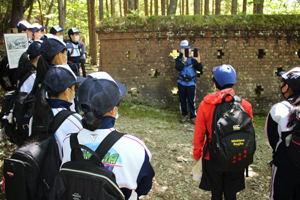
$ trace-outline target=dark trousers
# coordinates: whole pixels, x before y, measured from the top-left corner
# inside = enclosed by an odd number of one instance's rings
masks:
[[[196,85],[190,86],[184,86],[178,83],[178,91],[180,103],[180,109],[183,116],[188,116],[187,107],[186,99],[188,100],[188,104],[190,113],[190,117],[191,119],[196,117],[196,108],[195,104],[196,92]]]

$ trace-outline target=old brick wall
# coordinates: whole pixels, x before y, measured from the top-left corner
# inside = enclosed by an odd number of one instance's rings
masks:
[[[276,75],[279,71],[288,70],[295,66],[299,66],[300,56],[299,34],[300,34],[298,26],[289,24],[281,25],[272,24],[268,25],[230,25],[226,26],[214,25],[188,25],[168,26],[167,21],[165,25],[147,25],[143,27],[126,27],[126,30],[119,28],[107,28],[100,27],[97,32],[100,43],[100,60],[101,70],[106,71],[110,74],[118,81],[122,83],[127,87],[128,91],[124,99],[132,100],[151,105],[156,105],[173,109],[178,109],[179,104],[178,95],[172,90],[177,87],[177,78],[179,73],[175,68],[175,61],[170,55],[172,51],[178,49],[180,42],[185,39],[189,40],[191,45],[200,49],[202,63],[204,67],[203,73],[198,78],[197,84],[196,103],[197,107],[205,95],[213,91],[212,75],[211,71],[214,66],[218,66],[222,64],[229,64],[233,66],[237,73],[237,80],[234,88],[237,94],[252,103],[254,109],[268,109],[275,103],[282,99],[279,89],[280,78]]]

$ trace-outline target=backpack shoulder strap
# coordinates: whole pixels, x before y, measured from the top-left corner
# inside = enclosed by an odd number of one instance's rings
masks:
[[[67,117],[75,113],[75,112],[68,110],[63,110],[61,111],[55,115],[55,116],[49,126],[49,134],[52,134],[53,135],[60,126],[65,120]]]
[[[281,103],[283,104],[290,109],[294,106],[292,105],[287,101],[282,101]]]
[[[112,131],[109,135],[108,134],[100,144],[96,150],[95,152],[97,153],[98,157],[102,160],[105,155],[112,146],[125,134],[121,133],[120,133],[116,131]],[[92,155],[91,160],[94,161],[97,159]]]

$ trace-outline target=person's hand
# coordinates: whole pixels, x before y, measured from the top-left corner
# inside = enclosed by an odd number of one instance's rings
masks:
[[[183,54],[183,63],[184,65],[187,60],[187,56],[186,58],[184,52]]]
[[[194,158],[194,160],[196,164],[199,160],[200,159],[196,160]]]
[[[198,51],[198,56],[195,58],[198,63],[202,62],[201,61],[200,57],[200,53]]]

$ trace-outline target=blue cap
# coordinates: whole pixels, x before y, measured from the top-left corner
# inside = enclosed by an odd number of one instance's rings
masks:
[[[35,27],[32,29],[32,33],[34,34],[36,32],[40,30],[43,30],[47,28],[47,27],[41,25],[37,23],[35,23],[31,25]]]
[[[57,25],[53,26],[50,30],[50,33],[55,35],[55,34],[59,32],[62,32],[66,29],[62,29],[59,25]]]
[[[77,77],[68,65],[58,65],[58,66],[50,68],[46,75],[44,80],[44,84],[45,84],[50,88],[50,92],[56,94],[61,92],[70,87],[74,84],[77,83],[81,83],[86,78],[82,77]]]
[[[36,41],[32,41],[34,42],[30,44],[27,50],[27,52],[29,55],[30,59],[33,59],[40,55],[41,55],[41,51],[40,50],[42,43],[42,42],[38,40],[34,40]]]
[[[190,47],[190,43],[186,40],[183,40],[180,44],[180,48],[189,48]]]
[[[83,112],[88,112],[92,110],[86,110],[86,106],[93,109],[93,112],[97,115],[102,115],[112,110],[120,101],[121,97],[125,95],[127,91],[126,87],[122,84],[114,80],[108,73],[104,72],[94,72],[96,73],[89,74],[85,80],[81,84],[78,89],[78,101],[79,107]]]
[[[214,78],[221,88],[222,86],[229,84],[235,84],[236,78],[236,73],[234,69],[231,65],[225,64],[213,68],[212,72],[214,76]]]
[[[65,44],[61,39],[56,36],[51,35],[53,36],[48,35],[48,37],[44,39],[40,49],[42,54],[46,59],[47,60],[51,59],[57,54],[65,49],[72,48],[72,45],[70,44]]]

